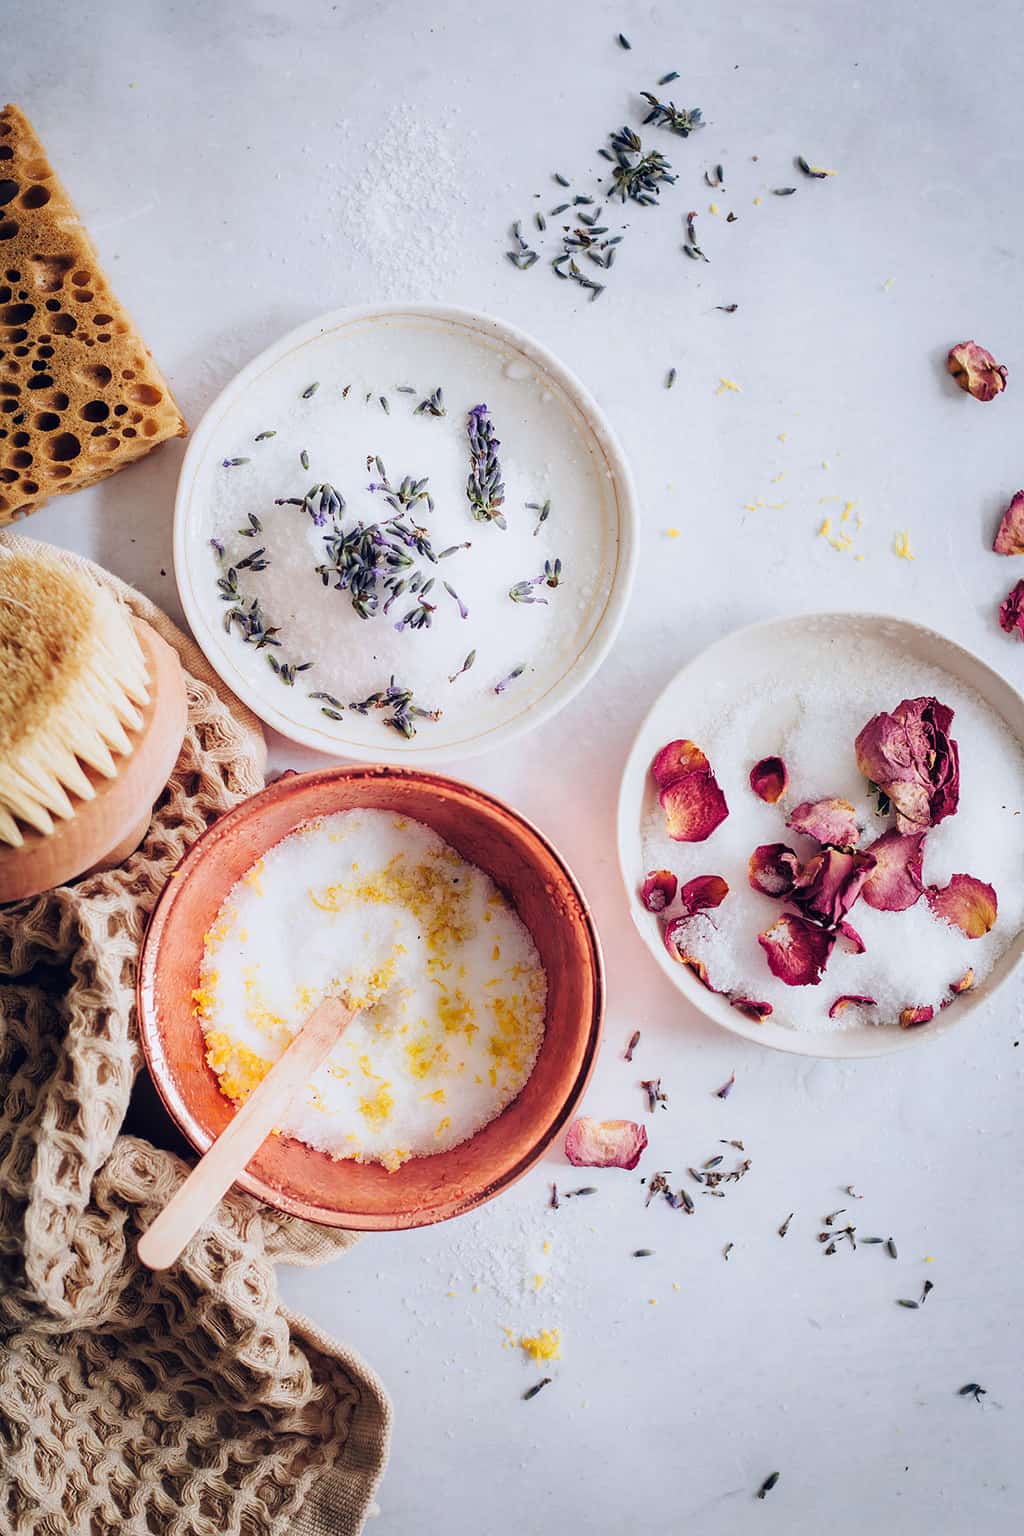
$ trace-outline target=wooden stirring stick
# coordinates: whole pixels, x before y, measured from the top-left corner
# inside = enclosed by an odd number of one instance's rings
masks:
[[[358,1011],[338,998],[329,996],[315,1009],[276,1062],[139,1240],[138,1257],[148,1267],[157,1271],[173,1264],[280,1120],[290,1101],[326,1058]]]

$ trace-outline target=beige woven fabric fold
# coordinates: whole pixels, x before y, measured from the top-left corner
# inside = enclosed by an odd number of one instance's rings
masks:
[[[355,1237],[277,1215],[244,1194],[230,1196],[175,1269],[153,1276],[134,1260],[135,1239],[188,1170],[177,1156],[121,1131],[141,1059],[134,1014],[135,966],[146,918],[168,875],[186,848],[219,814],[263,785],[265,746],[257,720],[216,679],[198,649],[147,600],[102,570],[65,552],[65,560],[86,566],[177,649],[188,677],[189,723],[183,750],[142,846],[122,867],[0,910],[0,1534],[35,1536],[356,1536],[387,1457],[391,1409],[381,1385],[366,1366],[278,1303],[274,1263],[320,1264],[350,1246]],[[0,543],[30,550],[33,542],[4,533]]]

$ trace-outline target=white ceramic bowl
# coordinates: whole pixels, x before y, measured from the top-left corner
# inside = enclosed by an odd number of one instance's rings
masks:
[[[611,647],[627,607],[636,559],[636,499],[629,467],[603,412],[576,377],[537,341],[503,322],[466,309],[394,304],[339,310],[301,326],[268,348],[234,378],[204,415],[185,456],[177,490],[174,533],[175,572],[182,605],[196,639],[216,672],[265,722],[296,742],[332,755],[372,762],[385,760],[419,767],[498,748],[552,717],[591,679]],[[586,515],[594,524],[569,530],[563,563],[572,570],[573,538],[586,541],[598,573],[569,642],[532,656],[530,674],[502,696],[500,718],[473,720],[454,689],[441,701],[449,705],[442,719],[423,726],[410,741],[382,727],[379,715],[360,716],[346,709],[342,722],[316,721],[317,710],[302,706],[301,690],[283,689],[268,669],[266,683],[239,662],[240,641],[224,634],[215,596],[207,507],[222,460],[249,450],[255,418],[268,398],[295,399],[295,382],[336,376],[346,357],[365,355],[367,327],[375,327],[392,360],[403,331],[423,359],[426,336],[464,351],[468,337],[493,377],[498,363],[504,378],[537,384],[542,407],[532,406],[535,418],[561,412],[586,456],[586,470],[601,493],[587,499]],[[372,644],[375,621],[365,624],[367,648]],[[530,572],[511,570],[510,581]],[[466,514],[467,534],[477,527]],[[511,494],[505,508],[512,516]]]
[[[1024,933],[1018,933],[985,979],[925,1026],[912,1029],[856,1023],[825,1033],[802,1032],[769,1019],[760,1024],[743,1016],[724,998],[702,986],[687,967],[677,964],[664,949],[658,918],[643,908],[636,893],[643,879],[642,824],[656,793],[648,770],[654,755],[667,741],[688,734],[699,742],[699,725],[710,694],[723,686],[747,689],[781,671],[797,684],[820,667],[821,641],[867,638],[891,648],[894,657],[907,657],[943,671],[981,696],[1024,748],[1024,697],[974,654],[924,626],[883,614],[832,613],[769,621],[734,631],[702,652],[673,678],[651,708],[637,735],[624,770],[618,807],[618,852],[632,919],[659,967],[679,991],[708,1018],[736,1034],[777,1050],[825,1058],[857,1058],[881,1055],[918,1046],[952,1030],[1008,980],[1024,954]]]

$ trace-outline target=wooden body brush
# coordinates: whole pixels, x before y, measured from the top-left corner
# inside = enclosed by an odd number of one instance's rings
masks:
[[[164,787],[180,751],[187,717],[184,681],[176,653],[83,570],[74,568],[41,546],[29,553],[0,551],[0,902],[29,896],[126,857],[144,837],[155,799]]]

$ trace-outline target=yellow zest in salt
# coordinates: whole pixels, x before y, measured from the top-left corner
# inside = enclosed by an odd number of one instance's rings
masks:
[[[719,385],[715,392],[716,395],[720,395],[726,392],[742,392],[741,386],[736,381],[724,377],[720,377]]]
[[[382,1080],[374,1092],[363,1096],[359,1102],[359,1111],[370,1129],[380,1129],[390,1118],[394,1102],[390,1084]]]
[[[713,202],[708,205],[708,212],[713,215],[718,215],[720,211],[718,203]]]
[[[896,534],[894,545],[894,553],[900,558],[909,561],[913,561],[915,557],[911,550],[908,530],[902,530]]]
[[[541,1273],[535,1273],[533,1276],[533,1288],[535,1292],[539,1292],[544,1286],[546,1277]]]
[[[243,878],[243,883],[251,888],[259,896],[264,895],[261,879],[264,868],[264,860],[260,859]]]
[[[561,1358],[561,1341],[559,1328],[541,1329],[536,1336],[520,1336],[519,1346],[535,1364]]]

